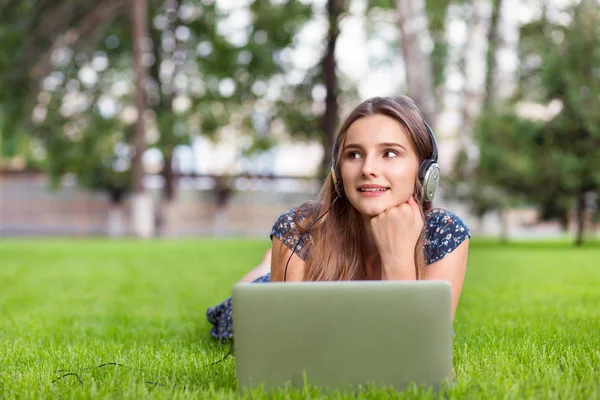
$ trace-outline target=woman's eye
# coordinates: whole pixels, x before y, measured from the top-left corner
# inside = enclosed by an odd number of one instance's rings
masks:
[[[356,158],[360,157],[359,153],[357,152],[349,152],[348,154],[348,158],[352,159],[356,159]]]
[[[399,154],[398,153],[392,150],[387,150],[384,152],[384,156],[389,157],[395,157]]]

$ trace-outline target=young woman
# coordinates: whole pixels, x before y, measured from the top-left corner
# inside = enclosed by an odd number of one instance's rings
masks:
[[[294,281],[366,280],[405,280],[426,279],[450,281],[452,288],[452,318],[456,311],[466,271],[470,233],[464,222],[450,211],[432,207],[431,201],[437,187],[439,172],[437,165],[437,147],[434,136],[414,102],[407,96],[389,98],[376,97],[367,100],[354,109],[343,123],[335,141],[332,170],[321,190],[318,201],[312,201],[283,213],[276,221],[271,232],[272,246],[259,266],[241,280],[257,282]],[[233,338],[231,297],[216,306],[207,309],[207,318],[212,324],[211,335],[219,340]]]

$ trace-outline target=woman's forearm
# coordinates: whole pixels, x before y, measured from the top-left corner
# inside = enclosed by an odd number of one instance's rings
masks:
[[[413,260],[407,259],[392,259],[388,260],[382,260],[382,264],[381,277],[382,280],[416,280],[416,275],[414,259]]]

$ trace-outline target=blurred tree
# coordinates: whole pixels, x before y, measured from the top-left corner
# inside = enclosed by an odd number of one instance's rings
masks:
[[[3,57],[0,62],[0,72],[8,78],[0,91],[3,141],[14,142],[26,137],[30,148],[19,150],[28,153],[30,163],[47,171],[53,188],[58,186],[62,175],[73,173],[83,187],[106,191],[113,204],[119,204],[132,187],[131,177],[121,169],[125,166],[131,168],[131,161],[115,154],[114,147],[122,140],[132,140],[132,135],[119,131],[118,120],[108,121],[98,118],[96,102],[103,99],[98,83],[105,79],[106,84],[110,85],[110,71],[105,71],[108,61],[103,51],[94,52],[97,43],[114,19],[130,10],[128,1],[120,0],[55,2],[50,0],[10,2],[0,12],[2,35],[11,40],[3,41],[4,50],[11,53],[11,57]],[[123,33],[132,35],[129,27]],[[94,68],[94,62],[103,67]],[[132,27],[129,20],[125,26]],[[132,43],[130,36],[126,42]]]
[[[499,24],[502,15],[501,11],[504,3],[503,0],[493,0],[491,3],[491,12],[489,28],[487,34],[486,70],[484,91],[483,110],[492,109],[498,100],[497,87],[498,82],[497,73],[498,66],[497,53],[499,42]]]
[[[425,0],[397,0],[398,21],[400,32],[400,46],[405,66],[407,94],[413,98],[423,112],[427,121],[436,121],[438,105],[434,90],[434,79],[431,59],[423,43],[429,35],[428,20],[425,7]]]
[[[460,108],[461,116],[461,125],[458,131],[459,158],[462,162],[454,168],[453,174],[464,182],[472,181],[477,154],[477,147],[474,141],[472,130],[476,119],[486,101],[485,99],[494,95],[491,87],[487,87],[486,77],[493,74],[496,66],[494,60],[495,51],[497,44],[497,33],[500,11],[502,4],[501,0],[471,0],[463,6],[467,10],[467,34],[465,42],[461,47],[459,63],[464,81],[462,86],[461,95],[462,104]]]
[[[406,84],[406,91],[417,103],[435,130],[437,126],[439,112],[448,104],[450,109],[459,110],[461,117],[461,128],[456,132],[458,143],[458,154],[454,161],[454,167],[445,177],[444,195],[453,199],[460,199],[466,196],[470,189],[469,182],[474,180],[474,168],[476,161],[477,146],[473,136],[473,127],[476,117],[480,111],[483,97],[486,93],[484,78],[488,73],[493,74],[495,49],[492,43],[496,38],[501,0],[398,0],[394,2],[389,0],[369,0],[370,9],[386,9],[395,8],[400,35],[400,51],[405,68]],[[466,31],[465,40],[459,43],[455,39],[452,50],[449,43],[449,27],[463,22]],[[447,85],[446,74],[459,72],[463,78],[462,88],[458,90],[452,85]]]
[[[490,113],[490,118],[499,117],[494,113],[501,103],[498,93],[498,64],[497,55],[501,41],[499,27],[502,17],[503,0],[491,0],[488,4],[490,8],[489,22],[485,34],[481,31],[482,25],[482,9],[485,5],[477,1],[471,3],[473,14],[471,22],[471,30],[478,30],[479,39],[486,38],[484,81],[482,86],[470,84],[465,86],[463,93],[464,104],[462,108],[462,118],[464,122],[461,126],[459,150],[453,164],[452,172],[447,178],[447,194],[449,198],[456,200],[471,207],[471,211],[481,220],[485,215],[491,212],[498,212],[501,226],[501,240],[507,240],[507,224],[504,214],[504,210],[512,201],[505,191],[501,190],[496,186],[494,181],[486,181],[485,169],[478,168],[480,153],[490,149],[483,148],[478,141],[476,129],[487,129],[494,124],[485,119],[486,114]],[[461,63],[464,77],[469,76],[468,48],[478,41],[473,38],[471,33],[463,51]],[[483,121],[478,121],[480,116],[484,117]],[[492,131],[498,132],[499,128]]]
[[[314,14],[318,17],[322,12],[326,25],[326,34],[323,38],[321,46],[316,50],[321,54],[316,63],[305,71],[303,78],[297,83],[290,85],[284,89],[282,95],[275,103],[276,115],[285,126],[292,137],[312,140],[316,138],[323,146],[324,153],[318,174],[322,180],[328,173],[332,160],[332,153],[334,140],[339,123],[340,98],[353,99],[357,97],[356,87],[344,79],[337,66],[336,53],[337,44],[340,33],[340,24],[348,14],[349,8],[349,0],[327,0],[323,10],[315,9]]]
[[[332,154],[336,131],[339,120],[338,85],[335,51],[337,42],[340,32],[339,23],[347,5],[348,0],[327,0],[328,29],[326,50],[322,62],[322,78],[326,89],[325,102],[325,109],[321,119],[321,130],[323,133],[323,139],[324,155],[321,167],[322,174],[327,174],[332,161]]]
[[[397,10],[401,39],[401,52],[406,68],[407,91],[419,104],[435,129],[438,115],[446,100],[450,109],[459,110],[461,122],[457,132],[458,150],[452,170],[445,174],[444,196],[449,199],[472,205],[476,214],[482,216],[489,211],[500,207],[506,199],[494,187],[482,187],[475,170],[479,149],[473,132],[483,105],[494,98],[494,78],[497,65],[496,58],[499,25],[501,18],[502,0],[425,0],[413,1],[397,0],[395,4]],[[465,40],[450,48],[448,26],[463,22],[466,31]],[[445,85],[447,73],[460,73],[463,79],[462,87],[457,90]],[[391,2],[384,0],[371,0],[375,4],[393,6]]]
[[[132,20],[132,32],[134,83],[134,101],[137,114],[134,124],[134,131],[132,143],[132,174],[131,178],[133,189],[132,203],[133,231],[137,237],[150,237],[154,235],[155,225],[154,215],[151,197],[146,192],[144,183],[145,171],[143,163],[143,156],[147,146],[145,120],[147,105],[146,87],[148,71],[144,57],[147,53],[145,43],[149,36],[148,26],[148,0],[133,0]]]
[[[0,86],[0,135],[2,135],[2,156],[9,157],[25,153],[32,142],[28,137],[28,132],[31,127],[28,123],[30,114],[35,104],[42,78],[51,68],[54,44],[83,42],[93,36],[105,26],[105,22],[126,5],[125,1],[108,1],[102,13],[98,12],[102,7],[91,2],[73,1],[60,3],[49,0],[34,0],[16,1],[12,0],[0,3],[0,41],[3,47],[3,54],[0,58],[0,71],[4,83]],[[60,43],[55,43],[58,32],[65,32],[68,27],[73,27],[69,35],[64,37]]]
[[[593,220],[590,214],[596,210],[585,200],[593,193],[599,193],[600,175],[597,168],[600,158],[600,76],[597,66],[600,62],[600,13],[593,2],[583,1],[564,10],[568,23],[550,21],[545,12],[539,20],[523,26],[519,56],[521,60],[519,93],[514,99],[522,108],[537,102],[540,115],[536,121],[515,115],[517,110],[489,111],[481,119],[478,129],[478,137],[481,150],[480,175],[485,182],[493,183],[504,191],[538,207],[543,217],[557,219],[565,226],[568,212],[575,206],[575,217],[577,224],[575,243],[580,246],[583,242],[586,220]]]
[[[395,19],[400,32],[400,53],[405,64],[406,88],[407,94],[413,98],[423,111],[433,128],[438,111],[438,98],[442,97],[443,87],[448,61],[448,45],[446,25],[448,9],[453,2],[449,0],[420,0],[416,1],[396,0],[368,0],[367,5],[367,23],[377,15],[391,11],[395,14]],[[377,33],[377,26],[369,26],[369,31]],[[459,0],[454,3],[462,4],[465,0]]]
[[[145,125],[145,135],[136,137],[147,140],[149,145],[158,148],[163,155],[164,199],[171,201],[175,195],[172,165],[174,148],[189,143],[190,135],[199,133],[215,139],[220,128],[229,125],[252,136],[256,130],[251,121],[257,104],[266,104],[268,84],[282,77],[287,68],[281,56],[293,43],[296,33],[312,13],[311,7],[295,0],[276,5],[264,0],[252,1],[246,9],[251,16],[251,23],[242,30],[227,25],[232,13],[220,9],[216,2],[153,0],[150,4],[150,40],[144,38],[137,53],[142,66],[150,66],[150,75],[142,80],[146,94],[137,98],[138,102],[145,101],[151,113],[143,112],[139,119],[131,114],[133,102],[131,56],[132,49],[130,9],[127,1],[105,0],[100,2],[78,1],[61,4],[49,1],[12,2],[2,8],[0,33],[16,56],[0,58],[0,68],[10,79],[0,92],[3,144],[17,137],[16,131],[35,138],[37,147],[45,147],[53,135],[65,134],[65,126],[74,127],[76,139],[63,141],[61,145],[44,148],[47,160],[35,162],[50,173],[55,186],[64,174],[72,173],[91,190],[115,186],[109,182],[101,183],[97,178],[113,179],[115,171],[97,172],[103,168],[113,168],[111,163],[100,164],[93,171],[94,179],[87,179],[92,169],[80,167],[89,149],[81,145],[81,132],[120,146],[121,156],[127,158],[127,170],[119,173],[119,188],[122,174],[131,173],[131,157],[141,160],[142,151],[132,149],[131,119]],[[102,158],[114,158],[117,148],[99,147],[108,153]],[[97,115],[110,120],[112,129],[98,123]],[[267,113],[277,117],[278,107],[267,105]],[[129,178],[126,190],[132,189],[134,184]],[[145,149],[146,145],[139,140],[136,147]],[[265,142],[265,137],[258,135],[258,142]]]

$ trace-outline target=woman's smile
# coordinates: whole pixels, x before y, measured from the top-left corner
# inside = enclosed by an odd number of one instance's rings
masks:
[[[361,195],[361,196],[368,197],[378,197],[383,195],[387,193],[390,189],[389,187],[379,185],[369,184],[362,184],[358,189],[358,190]]]

